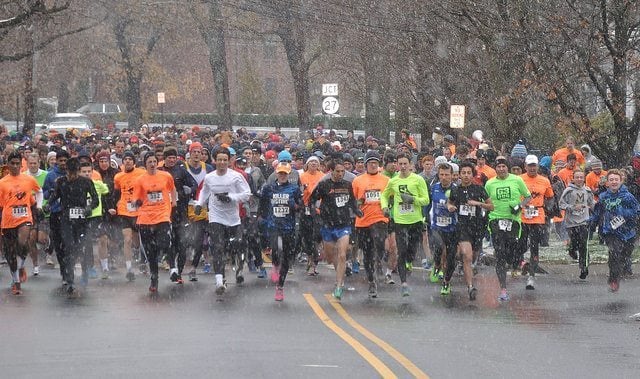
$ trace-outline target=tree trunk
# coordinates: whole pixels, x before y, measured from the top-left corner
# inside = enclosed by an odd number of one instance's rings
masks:
[[[305,39],[303,30],[298,23],[293,23],[290,18],[288,25],[282,22],[278,34],[282,40],[293,79],[299,130],[302,135],[311,128],[311,105],[309,89],[309,70],[310,62],[305,62]]]
[[[141,75],[137,75],[132,72],[127,72],[127,81],[126,100],[128,113],[128,126],[136,131],[140,125],[140,121],[142,117],[140,89],[142,79]]]
[[[374,54],[368,57],[364,57],[363,62],[365,89],[365,134],[374,136],[389,141],[390,124],[389,115],[389,103],[388,86],[385,85],[382,62],[382,55]]]
[[[22,132],[24,134],[32,134],[35,130],[35,108],[36,100],[35,89],[33,85],[34,71],[34,53],[25,60],[24,79],[24,121]]]
[[[216,110],[221,117],[221,127],[228,129],[232,129],[232,122],[227,64],[226,59],[226,52],[225,33],[222,14],[220,8],[219,0],[208,0],[209,20],[209,30],[202,31],[205,36],[206,41],[209,52],[209,61],[211,68],[213,77],[215,94]]]

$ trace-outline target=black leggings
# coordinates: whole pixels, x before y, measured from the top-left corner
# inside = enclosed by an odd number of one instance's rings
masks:
[[[634,247],[633,239],[628,241],[624,241],[612,234],[607,234],[603,236],[609,251],[609,259],[608,263],[610,272],[609,275],[609,282],[618,281],[623,272],[626,259],[630,257]]]
[[[5,259],[6,259],[11,273],[13,276],[18,269],[17,260],[18,256],[24,260],[26,259],[29,249],[28,244],[21,246],[18,239],[18,232],[22,227],[32,229],[31,225],[23,224],[17,227],[2,230],[2,241]]]
[[[515,256],[518,254],[517,249],[517,238],[520,232],[520,223],[513,221],[512,222],[510,230],[500,230],[499,225],[499,220],[492,220],[489,224],[490,231],[494,247],[496,262],[496,272],[501,288],[506,288],[506,281],[507,263],[513,262]]]
[[[212,257],[214,272],[216,274],[222,274],[224,277],[226,261],[228,257],[225,252],[230,252],[232,257],[236,259],[237,270],[242,270],[243,266],[243,258],[235,256],[240,252],[241,253],[240,247],[242,244],[242,225],[228,226],[217,223],[210,223],[209,226],[210,244],[212,252]]]
[[[69,285],[73,285],[74,281],[74,270],[76,259],[80,256],[83,277],[88,276],[88,270],[93,264],[93,258],[92,241],[87,235],[88,220],[84,219],[73,220],[63,219],[60,224],[60,233],[62,241],[62,258],[60,261],[60,254],[58,255],[62,273],[62,277]]]
[[[272,250],[272,262],[275,268],[279,266],[279,279],[278,286],[283,287],[290,265],[292,258],[291,252],[295,246],[295,235],[294,231],[287,231],[274,229],[269,231],[269,236],[270,246]],[[282,249],[279,249],[278,242],[280,236],[282,243]]]
[[[589,231],[589,227],[585,225],[578,226],[567,228],[569,234],[570,240],[569,251],[577,251],[579,256],[579,266],[582,271],[588,268],[589,262],[588,251],[587,246]]]
[[[151,275],[151,283],[157,285],[158,279],[158,257],[161,257],[166,254],[170,254],[172,247],[171,234],[172,236],[171,225],[168,221],[153,225],[139,225],[139,232],[142,245],[147,256]]]
[[[546,226],[543,224],[526,224],[522,223],[522,234],[519,240],[519,253],[517,257],[517,262],[514,262],[516,269],[528,247],[530,251],[530,265],[529,274],[534,277],[537,270],[539,259],[539,248],[543,234],[543,230]]]
[[[374,279],[374,274],[376,265],[380,265],[385,252],[384,246],[388,228],[387,223],[382,222],[378,222],[366,227],[360,227],[356,229],[358,247],[362,250],[364,259],[364,265],[368,281],[373,283]]]
[[[396,240],[398,255],[398,262],[397,267],[401,282],[405,284],[407,275],[406,263],[411,262],[412,263],[415,258],[415,254],[422,240],[422,235],[423,223],[419,222],[414,224],[395,224]]]

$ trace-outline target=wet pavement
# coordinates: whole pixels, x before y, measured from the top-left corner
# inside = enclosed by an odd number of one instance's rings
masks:
[[[496,378],[638,377],[640,372],[640,322],[628,316],[640,312],[640,281],[636,277],[622,281],[619,293],[609,293],[606,283],[607,265],[592,265],[587,281],[579,281],[577,265],[544,265],[549,274],[538,276],[534,292],[525,290],[525,278],[509,279],[511,302],[498,303],[498,286],[493,267],[482,266],[475,280],[480,291],[475,302],[469,301],[461,277],[454,277],[452,296],[441,298],[437,284],[426,283],[426,272],[416,269],[410,277],[411,297],[401,298],[398,285],[379,285],[379,298],[369,300],[363,272],[347,278],[347,292],[339,305],[329,297],[335,272],[322,265],[319,277],[307,277],[299,264],[285,285],[285,302],[274,302],[274,286],[266,279],[257,279],[255,274],[247,274],[244,286],[230,285],[222,300],[214,294],[214,275],[199,275],[200,281],[176,285],[169,282],[168,273],[162,273],[158,296],[148,296],[148,280],[140,275],[134,283],[127,283],[122,269],[107,280],[93,279],[79,299],[68,299],[62,294],[58,269],[43,269],[39,277],[30,277],[21,296],[12,296],[7,288],[9,277],[7,266],[0,267],[0,327],[2,376],[7,378],[40,377],[87,378],[118,377],[297,378],[369,378],[373,377]]]

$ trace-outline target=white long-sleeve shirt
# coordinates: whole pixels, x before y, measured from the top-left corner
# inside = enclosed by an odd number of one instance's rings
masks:
[[[219,175],[215,170],[207,174],[204,179],[204,183],[202,189],[199,194],[196,204],[201,206],[208,201],[208,215],[210,223],[217,223],[229,226],[235,226],[240,224],[241,220],[239,214],[239,203],[248,201],[251,194],[250,188],[247,182],[241,174],[229,168],[224,175]],[[232,201],[225,203],[219,200],[214,194],[227,193]]]

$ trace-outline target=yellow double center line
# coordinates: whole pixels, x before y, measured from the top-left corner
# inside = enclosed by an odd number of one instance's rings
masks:
[[[347,343],[360,355],[384,378],[397,378],[390,368],[381,361],[369,350],[345,331],[345,330],[336,325],[324,311],[311,294],[304,294],[305,299],[319,319],[330,329]],[[372,342],[376,344],[410,372],[414,377],[428,379],[429,376],[412,363],[410,360],[390,345],[369,331],[353,319],[339,303],[329,295],[324,295],[336,311],[347,323]]]

